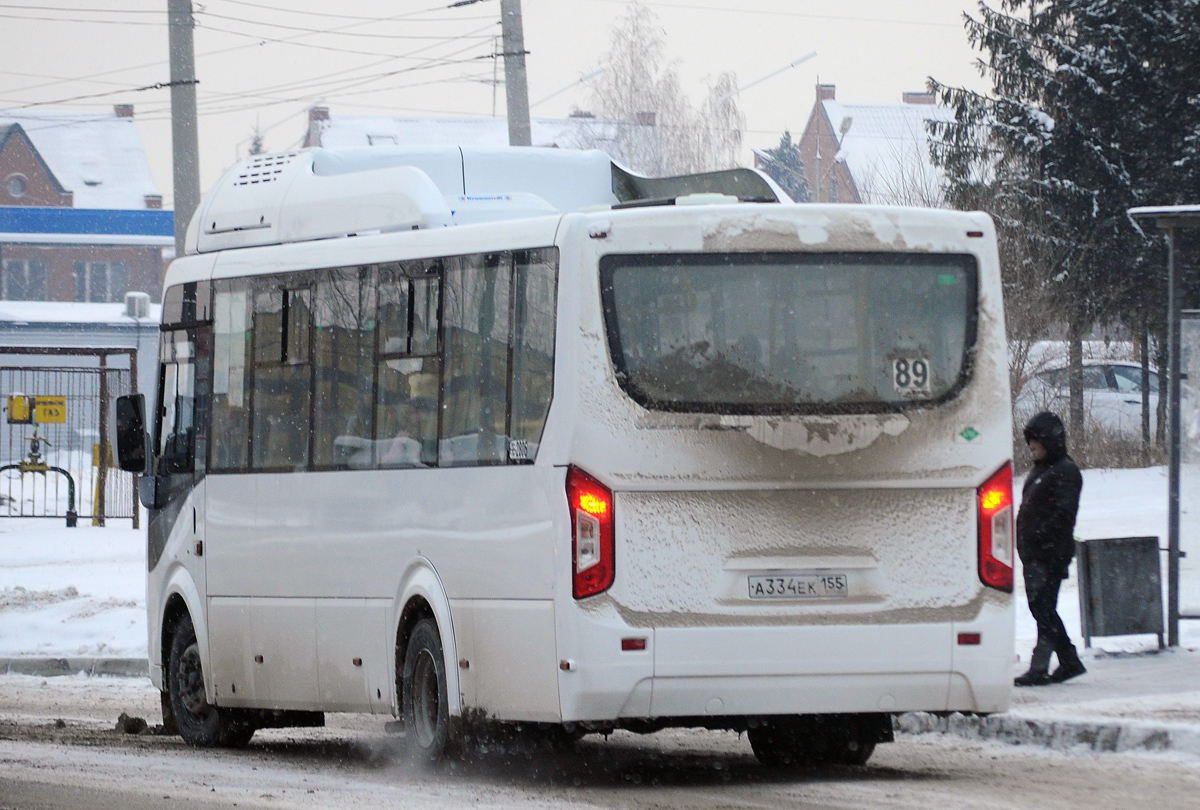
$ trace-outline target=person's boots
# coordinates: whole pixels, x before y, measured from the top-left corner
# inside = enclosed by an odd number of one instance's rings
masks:
[[[1086,669],[1082,663],[1073,645],[1068,645],[1066,649],[1058,653],[1059,665],[1049,677],[1051,683],[1060,683],[1086,673]]]
[[[1039,686],[1048,685],[1053,682],[1049,673],[1045,670],[1036,668],[1032,666],[1029,670],[1014,679],[1014,684],[1019,687],[1030,686]]]
[[[1014,679],[1014,685],[1019,686],[1040,686],[1050,684],[1049,666],[1053,648],[1051,644],[1046,641],[1044,636],[1040,634],[1038,640],[1032,652],[1030,667],[1025,673]]]

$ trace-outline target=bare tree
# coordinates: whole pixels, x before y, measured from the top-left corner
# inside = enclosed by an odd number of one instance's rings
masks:
[[[616,136],[616,148],[632,169],[652,175],[677,174],[708,170],[715,161],[717,169],[735,166],[745,121],[736,101],[736,75],[724,72],[711,84],[706,104],[698,111],[682,89],[675,62],[665,61],[665,34],[655,13],[635,1],[612,29],[609,49],[601,61],[605,71],[592,85],[592,102],[599,117],[626,122]],[[643,128],[652,122],[659,137],[647,138]]]
[[[860,193],[865,203],[936,208],[949,207],[943,189],[945,178],[941,171],[931,164],[923,123],[915,124],[908,136],[889,140],[886,147],[887,153],[868,164],[855,178]]]
[[[736,102],[738,90],[736,74],[732,72],[723,72],[710,87],[706,107],[709,117],[708,126],[703,128],[710,155],[708,168],[715,169],[731,168],[737,166],[737,158],[741,148],[745,126],[745,117]]]

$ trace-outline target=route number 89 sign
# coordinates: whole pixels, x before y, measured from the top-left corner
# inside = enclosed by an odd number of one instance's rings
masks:
[[[930,380],[929,361],[924,358],[897,358],[892,361],[892,379],[895,390],[904,396],[927,396],[930,392]]]

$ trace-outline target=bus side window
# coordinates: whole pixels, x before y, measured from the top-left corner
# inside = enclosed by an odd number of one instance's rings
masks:
[[[553,248],[516,254],[514,262],[514,280],[512,373],[509,442],[509,460],[515,462],[532,462],[536,455],[552,398],[556,323],[557,252]]]
[[[376,414],[375,464],[380,467],[436,466],[439,386],[441,378],[441,358],[438,353],[438,340],[441,287],[437,263],[415,263],[411,266],[389,265],[380,267],[378,277],[378,309]]]
[[[505,464],[508,455],[507,414],[510,294],[512,263],[510,253],[465,256],[447,261],[444,286],[444,345],[445,365],[443,370],[441,429],[439,440],[439,464],[445,466]]]
[[[266,279],[258,285],[254,298],[254,319],[253,326],[254,364],[251,430],[252,466],[260,470],[302,470],[308,463],[311,374],[310,352],[311,324],[311,290],[307,288],[292,289],[280,286],[278,279]]]
[[[160,355],[163,361],[161,369],[160,388],[161,393],[160,422],[158,427],[159,445],[159,474],[192,472],[194,465],[195,426],[194,422],[195,400],[195,344],[185,330],[163,333]]]
[[[314,352],[315,396],[313,412],[313,463],[316,468],[364,469],[372,466],[373,423],[370,391],[372,386],[375,320],[375,302],[374,273],[371,268],[344,268],[320,274],[315,291],[314,306]]]
[[[248,470],[250,337],[249,320],[249,296],[246,279],[217,283],[214,301],[214,326],[212,383],[211,466],[213,470],[234,472]]]

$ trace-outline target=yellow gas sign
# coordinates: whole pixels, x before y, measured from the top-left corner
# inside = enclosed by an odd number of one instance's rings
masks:
[[[67,410],[65,396],[37,396],[35,400],[34,413],[34,420],[38,423],[65,423]]]

